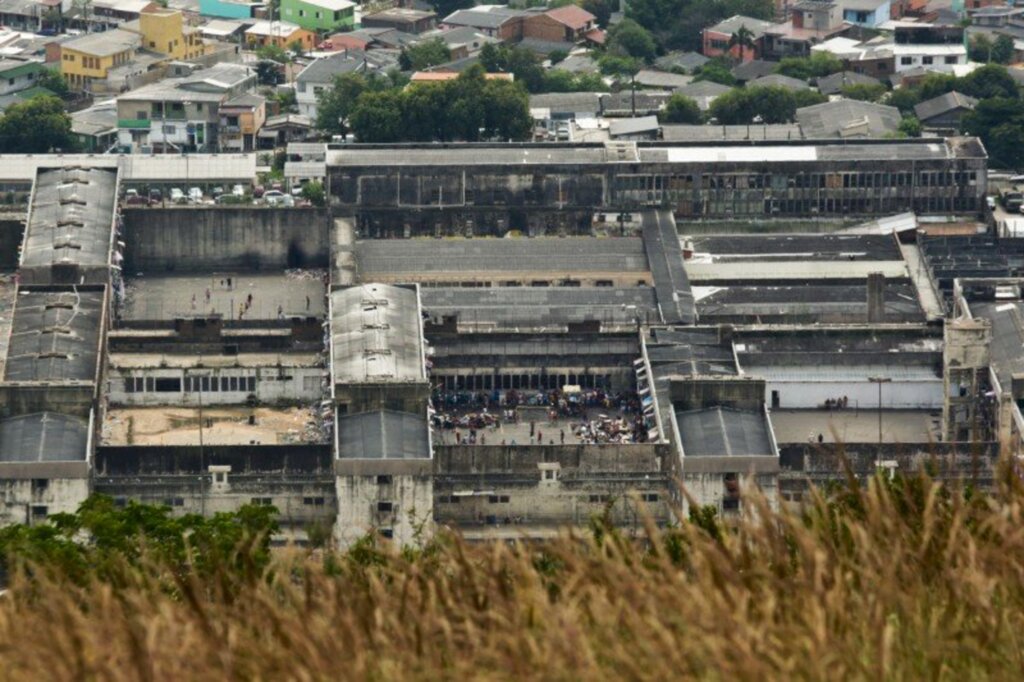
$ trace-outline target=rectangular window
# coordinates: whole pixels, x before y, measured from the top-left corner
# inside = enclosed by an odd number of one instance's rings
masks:
[[[239,391],[238,381],[238,377],[229,377],[229,390],[234,391]]]
[[[927,65],[931,65],[933,62],[933,58],[930,56],[926,56],[922,57],[922,64]]]
[[[391,485],[393,481],[392,475],[379,475],[375,478],[378,485]]]
[[[220,377],[220,390],[225,392],[229,390],[229,381],[228,377]]]
[[[256,377],[252,376],[246,378],[247,390],[249,392],[255,392],[256,388]]]
[[[303,504],[309,506],[324,506],[325,502],[325,497],[303,497]]]
[[[135,382],[134,378],[127,378],[123,380],[124,386],[124,391],[127,393],[131,393],[135,392]]]
[[[490,495],[487,501],[491,504],[509,503],[510,499],[509,495]]]
[[[901,65],[912,65],[913,63],[913,58],[911,57],[902,57],[900,61]]]
[[[155,381],[153,377],[145,377],[145,388],[147,392],[155,392]]]
[[[179,507],[184,505],[184,498],[180,497],[174,497],[172,498],[168,498],[164,500],[164,505],[172,507]]]
[[[43,478],[38,478],[36,479],[32,479],[31,486],[32,493],[40,493],[47,490],[49,483],[49,479]]]
[[[390,513],[393,511],[393,503],[391,502],[382,501],[377,503],[377,512]]]
[[[945,59],[945,64],[950,65],[954,65],[958,63],[958,57],[954,56],[946,56]]]
[[[646,493],[641,496],[644,502],[657,502],[659,499],[659,495],[656,493]]]
[[[157,378],[155,382],[155,388],[156,392],[181,392],[182,386],[180,378]]]
[[[48,514],[48,507],[45,505],[33,505],[31,508],[31,515],[34,520],[41,520],[47,518]]]
[[[272,497],[252,497],[250,503],[257,506],[272,506]]]

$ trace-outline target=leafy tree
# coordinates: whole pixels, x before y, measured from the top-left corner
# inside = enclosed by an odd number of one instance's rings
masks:
[[[333,135],[339,135],[348,133],[346,122],[356,101],[360,95],[370,89],[370,84],[364,75],[356,73],[346,73],[334,77],[330,86],[322,90],[317,97],[317,119],[315,123],[318,129]]]
[[[703,115],[697,104],[693,99],[678,93],[671,96],[667,102],[665,108],[659,115],[659,120],[663,123],[700,124],[703,120]]]
[[[608,90],[608,86],[598,74],[575,74],[559,69],[550,69],[544,73],[543,92],[599,92]]]
[[[565,60],[568,56],[568,52],[561,50],[555,50],[548,54],[548,59],[551,65],[553,66]]]
[[[360,142],[392,142],[401,141],[403,137],[402,112],[402,94],[397,91],[366,92],[358,98],[349,116],[350,124]]]
[[[69,89],[66,79],[60,71],[56,69],[44,68],[40,73],[37,81],[37,85],[45,88],[62,98],[68,97]]]
[[[139,568],[148,560],[155,559],[181,571],[194,570],[201,576],[217,575],[221,578],[259,579],[270,558],[269,537],[277,528],[274,507],[247,505],[232,513],[221,513],[208,518],[193,514],[173,518],[168,507],[141,504],[131,501],[124,507],[117,507],[111,497],[96,494],[87,499],[74,514],[54,514],[46,523],[32,526],[12,525],[0,529],[0,561],[6,573],[15,565],[29,562],[60,572],[72,581],[84,583],[92,574],[107,580],[121,576],[123,567]]]
[[[739,61],[744,63],[747,48],[752,51],[755,49],[754,33],[743,24],[740,28],[731,35],[728,42],[728,49],[731,53],[732,48],[739,47]]]
[[[299,57],[303,56],[305,53],[305,48],[300,40],[295,40],[289,44],[289,50],[295,55]]]
[[[991,165],[1004,168],[1020,168],[1024,163],[1024,101],[1018,98],[1001,98],[997,97],[980,101],[973,111],[965,115],[962,121],[962,127],[966,133],[980,137],[988,150]]]
[[[267,44],[257,49],[256,54],[259,60],[271,60],[281,64],[287,64],[290,60],[285,50],[279,46],[274,44]]]
[[[840,90],[844,98],[863,101],[876,102],[887,93],[887,89],[880,83],[860,83],[845,86]]]
[[[922,133],[922,126],[919,120],[913,116],[907,116],[902,118],[898,127],[898,131],[901,136],[910,137],[920,137]]]
[[[612,13],[618,9],[618,2],[613,2],[610,0],[582,0],[580,6],[595,16],[597,24],[603,28],[607,27]]]
[[[321,182],[312,179],[302,186],[302,197],[310,202],[313,206],[324,206],[326,198],[324,188]]]
[[[1019,98],[1019,93],[1016,82],[1003,66],[992,64],[988,64],[959,79],[953,79],[954,89],[975,98],[982,99],[1006,97],[1004,98]]]
[[[1008,64],[1012,62],[1014,54],[1014,43],[1012,38],[1002,34],[997,37],[992,46],[991,61],[1001,64]]]
[[[256,69],[257,81],[260,85],[266,85],[273,86],[283,82],[284,78],[281,72],[281,63],[270,59],[259,59],[255,65]]]
[[[598,61],[598,67],[603,74],[617,77],[621,79],[634,76],[640,70],[641,66],[640,62],[631,57],[626,57],[609,54],[604,54]]]
[[[12,105],[5,112],[0,122],[0,151],[7,153],[45,153],[58,149],[64,151],[74,151],[75,143],[71,131],[71,119],[65,111],[61,100],[53,96],[45,95]]]
[[[771,19],[774,13],[773,0],[631,0],[626,9],[626,16],[634,20],[650,32],[663,49],[701,50],[701,30],[731,16],[738,15],[761,19]]]
[[[815,90],[806,89],[793,92],[794,105],[797,109],[827,102],[828,98]]]
[[[713,60],[700,67],[697,71],[694,80],[697,81],[708,81],[717,83],[728,86],[733,86],[737,85],[737,81],[727,66],[719,61]]]
[[[810,57],[788,57],[781,60],[776,68],[776,73],[805,81],[826,76],[843,70],[843,64],[834,56],[826,52],[813,53]]]
[[[610,30],[606,48],[609,53],[621,56],[626,56],[649,63],[653,61],[657,53],[657,45],[649,32],[632,19],[624,19]]]
[[[430,4],[433,6],[439,19],[442,19],[454,12],[461,9],[467,9],[475,5],[474,0],[431,0]]]
[[[915,105],[920,102],[918,91],[912,88],[903,87],[895,89],[889,93],[885,103],[889,105],[897,108],[904,114],[913,112]]]
[[[535,54],[524,48],[505,45],[496,46],[492,44],[486,44],[479,53],[479,62],[488,73],[504,72],[513,74],[516,81],[520,83],[531,93],[544,92],[545,72]]]
[[[419,83],[403,90],[367,91],[358,97],[349,117],[351,128],[361,142],[432,141],[495,139],[526,139],[532,128],[532,120],[529,114],[527,94],[521,84],[504,80],[486,80],[483,67],[477,64],[454,80],[437,83]]]
[[[968,56],[971,61],[980,62],[987,62],[991,61],[993,43],[986,34],[977,34],[972,36],[968,44]]]
[[[446,43],[440,38],[434,38],[403,49],[399,57],[399,63],[402,69],[407,71],[411,70],[418,71],[450,61],[451,55]]]
[[[797,104],[796,94],[785,88],[774,86],[766,87],[737,88],[716,98],[711,105],[711,114],[720,124],[731,125],[757,122],[766,123],[785,123],[793,120]]]

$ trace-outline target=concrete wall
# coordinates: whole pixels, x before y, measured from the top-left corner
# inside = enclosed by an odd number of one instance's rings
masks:
[[[433,477],[429,475],[345,475],[336,477],[336,492],[338,503],[338,512],[334,529],[335,540],[341,548],[348,547],[368,533],[377,531],[401,545],[414,545],[429,539],[433,531],[434,506]]]
[[[127,391],[127,380],[138,378],[178,378],[185,389],[185,375],[206,376],[218,383],[218,391],[204,390],[201,397],[203,406],[239,404],[246,404],[250,395],[255,395],[260,404],[307,404],[321,399],[324,395],[323,382],[323,369],[318,367],[267,367],[263,368],[200,369],[194,370],[153,368],[149,369],[134,368],[110,369],[108,375],[109,383],[108,398],[111,405],[152,406],[164,405],[183,406],[198,406],[200,397],[197,391],[162,392],[148,391]],[[256,381],[256,391],[230,389],[223,392],[221,378],[247,379],[254,377]]]
[[[878,409],[878,384],[867,381],[865,375],[865,381],[767,381],[764,398],[768,405],[772,405],[772,392],[777,390],[779,398],[778,407],[787,409],[816,408],[823,406],[827,399],[847,398],[849,409]],[[937,377],[933,380],[911,381],[893,381],[882,385],[882,408],[887,409],[940,409],[943,405],[943,381]]]
[[[331,479],[331,447],[327,445],[306,444],[292,445],[207,445],[201,450],[197,445],[163,446],[99,446],[96,452],[96,473],[98,477],[118,477],[173,476],[181,474],[197,474],[211,465],[227,465],[232,467],[232,474],[273,474],[280,480],[297,477],[323,476],[326,481]]]
[[[18,523],[28,523],[41,522],[48,516],[58,513],[72,513],[88,497],[90,485],[88,478],[40,478],[38,479],[0,479],[0,495],[4,502],[0,509],[0,526]]]
[[[577,471],[584,473],[646,472],[653,474],[660,473],[662,458],[670,450],[655,444],[616,444],[598,445],[525,446],[475,445],[471,446],[435,445],[434,452],[435,473],[439,475],[478,474],[506,472],[529,474],[540,480],[539,463],[556,463],[565,471]]]
[[[329,263],[329,221],[326,209],[308,208],[264,208],[231,206],[202,208],[124,208],[125,272],[208,272],[212,270],[278,270],[286,268],[326,268]]]
[[[724,501],[727,499],[725,473],[685,473],[681,478],[684,490],[690,497],[682,496],[681,506],[684,517],[688,512],[692,500],[695,504],[714,507],[721,516],[742,511],[742,497],[744,491],[750,491],[756,486],[766,498],[771,508],[778,508],[778,474],[759,474],[755,476],[747,476],[742,472],[737,472],[739,476],[738,490],[739,494],[739,506],[735,508],[727,508]]]

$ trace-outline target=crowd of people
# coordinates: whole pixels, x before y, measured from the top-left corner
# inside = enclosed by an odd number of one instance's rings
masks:
[[[528,444],[564,445],[568,437],[571,443],[635,443],[647,441],[647,429],[641,414],[638,396],[633,392],[610,392],[599,389],[566,390],[448,391],[437,389],[432,394],[432,426],[439,431],[441,443],[509,445]],[[547,420],[529,419],[529,441],[520,443],[504,432],[503,424],[522,425],[524,408],[545,408]]]

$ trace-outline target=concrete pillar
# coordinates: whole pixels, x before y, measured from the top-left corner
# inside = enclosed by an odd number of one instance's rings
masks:
[[[883,273],[876,272],[868,274],[867,285],[867,319],[868,323],[879,323],[884,321],[885,315],[885,277]]]

